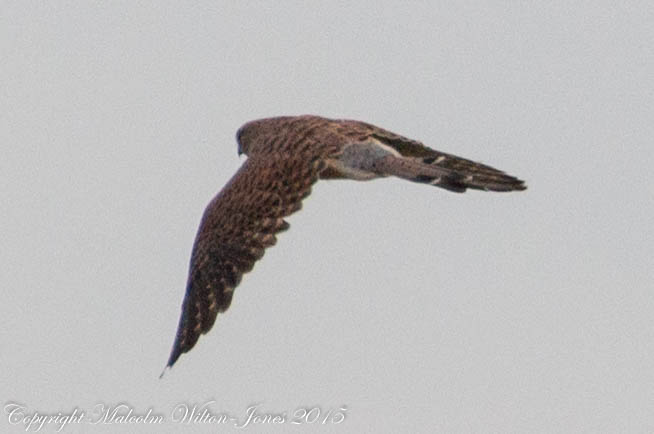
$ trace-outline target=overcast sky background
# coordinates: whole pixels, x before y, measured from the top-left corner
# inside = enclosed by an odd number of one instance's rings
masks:
[[[654,165],[654,7],[648,2],[481,2],[102,2],[1,2],[0,7],[0,192],[1,402],[24,404],[26,413],[55,414],[125,403],[142,415],[149,408],[165,417],[163,426],[69,425],[62,432],[237,432],[236,428],[191,424],[181,429],[170,417],[176,405],[214,402],[209,409],[244,420],[247,406],[260,403],[262,412],[293,414],[296,408],[348,409],[341,425],[246,427],[252,432],[652,432],[654,425],[653,169]],[[319,183],[279,240],[238,287],[231,307],[200,342],[159,380],[176,332],[194,235],[205,206],[240,166],[234,135],[240,124],[259,117],[307,113],[363,120],[419,140],[431,147],[493,165],[527,181],[528,191],[503,195],[472,191],[462,195],[390,178],[366,183],[336,181]],[[25,425],[11,425],[4,410],[0,425],[12,432],[24,432]]]

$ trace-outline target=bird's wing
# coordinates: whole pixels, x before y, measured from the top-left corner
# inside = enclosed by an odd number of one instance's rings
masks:
[[[417,158],[413,157],[402,157],[388,156],[380,159],[375,165],[378,172],[386,176],[392,175],[412,181],[434,185],[455,192],[465,192],[468,188],[480,190],[501,192],[518,191],[527,189],[523,181],[500,170],[459,157],[434,151],[434,156]]]
[[[429,148],[420,142],[377,128],[369,135],[374,139],[394,148],[403,158],[388,157],[378,163],[378,167],[383,175],[393,175],[413,181],[435,185],[456,192],[464,192],[468,188],[491,191],[518,191],[526,189],[523,181],[502,171],[487,165]]]
[[[176,337],[167,366],[171,367],[182,353],[188,352],[196,343],[200,335],[209,331],[214,324],[217,314],[229,308],[234,289],[239,283],[243,274],[251,270],[255,262],[263,256],[265,248],[274,245],[276,241],[275,234],[288,228],[288,223],[282,219],[300,209],[302,199],[310,194],[311,187],[325,167],[324,161],[319,156],[309,157],[305,156],[287,157],[270,155],[249,157],[234,176],[209,204],[204,213],[193,248],[186,291]]]
[[[384,176],[392,175],[412,181],[434,185],[455,192],[464,192],[467,188],[491,191],[514,191],[527,189],[523,181],[498,169],[454,155],[435,150],[415,140],[410,139],[367,123],[350,120],[343,120],[331,126],[344,138],[343,148],[348,148],[351,153],[369,154],[370,143],[382,144],[395,150],[399,155],[380,155],[376,158],[354,158],[355,168],[372,171]],[[320,176],[324,178],[339,178],[343,175],[329,169]],[[356,145],[362,145],[358,151]]]

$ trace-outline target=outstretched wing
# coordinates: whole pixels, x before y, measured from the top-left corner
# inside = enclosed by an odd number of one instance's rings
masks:
[[[525,190],[526,188],[523,181],[498,169],[454,155],[434,150],[417,141],[409,139],[381,129],[376,129],[370,136],[380,142],[392,147],[399,152],[402,158],[388,157],[378,163],[378,168],[383,174],[396,176],[416,182],[431,184],[455,192],[465,192],[467,188],[480,190],[504,192]]]
[[[355,163],[365,165],[364,169],[371,170],[383,176],[392,175],[412,181],[434,185],[455,192],[464,192],[467,188],[490,191],[517,191],[527,189],[523,181],[498,169],[460,157],[435,150],[419,142],[367,123],[351,120],[342,120],[333,128],[344,137],[346,142],[363,144],[363,153],[371,142],[385,145],[396,151],[400,156],[387,155],[374,161],[358,158]],[[338,178],[340,174],[327,171],[321,177],[328,178]]]
[[[433,185],[455,192],[465,192],[468,188],[480,190],[501,192],[518,191],[527,189],[523,181],[500,170],[456,156],[435,151],[432,156],[419,158],[411,157],[402,157],[388,156],[376,162],[376,170],[385,175],[394,175],[411,181]]]
[[[243,274],[251,270],[255,262],[263,256],[265,248],[276,244],[275,234],[288,228],[288,223],[282,219],[300,209],[302,199],[310,194],[312,185],[326,165],[320,157],[309,158],[305,155],[295,157],[268,155],[249,157],[235,175],[206,208],[194,243],[186,291],[176,337],[167,366],[171,367],[181,355],[193,347],[201,334],[208,332],[214,324],[217,314],[226,310],[230,304],[234,289],[239,283]]]

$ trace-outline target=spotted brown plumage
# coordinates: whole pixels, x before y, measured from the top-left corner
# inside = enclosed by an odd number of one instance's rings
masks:
[[[309,195],[313,184],[319,179],[345,179],[364,180],[393,176],[441,187],[451,191],[462,192],[469,188],[482,190],[503,191],[525,190],[524,182],[492,167],[434,150],[418,142],[363,122],[348,120],[335,120],[314,116],[286,116],[256,120],[246,124],[237,131],[238,152],[246,154],[248,158],[237,172],[206,208],[194,243],[185,295],[177,333],[167,365],[171,367],[182,354],[192,349],[200,336],[211,329],[219,312],[225,311],[230,305],[235,287],[240,283],[243,274],[248,272],[263,255],[266,248],[276,244],[276,234],[289,228],[285,217],[299,210],[303,199]]]

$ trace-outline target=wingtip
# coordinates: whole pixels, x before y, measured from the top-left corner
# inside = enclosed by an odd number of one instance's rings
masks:
[[[176,344],[175,344],[167,362],[161,373],[159,377],[161,379],[165,373],[167,371],[171,369],[180,356],[182,352],[178,349]]]
[[[505,175],[500,182],[489,182],[482,186],[485,191],[505,192],[522,191],[526,190],[527,186],[524,181],[509,175]],[[468,186],[474,188],[474,186]]]
[[[528,188],[525,182],[526,181],[520,180],[518,179],[515,186],[515,190],[518,191],[523,191],[527,189]]]
[[[174,350],[164,368],[160,377],[160,379],[167,370],[171,369],[179,357],[181,353],[176,353]]]

